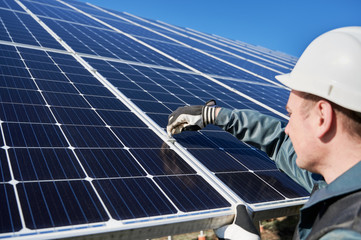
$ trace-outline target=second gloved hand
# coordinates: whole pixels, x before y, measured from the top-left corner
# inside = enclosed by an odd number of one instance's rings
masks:
[[[199,130],[203,128],[209,124],[213,124],[215,119],[215,104],[216,104],[214,100],[209,100],[205,105],[201,105],[180,107],[169,115],[167,128],[167,132],[169,136],[179,133],[183,131],[195,131]]]

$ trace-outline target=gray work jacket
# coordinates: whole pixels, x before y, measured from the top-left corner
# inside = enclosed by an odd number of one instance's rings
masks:
[[[240,140],[245,142],[262,150],[276,163],[277,167],[310,192],[310,194],[316,185],[318,189],[311,196],[309,200],[303,207],[300,212],[300,220],[296,235],[301,239],[307,239],[312,230],[313,224],[316,222],[315,217],[306,213],[313,212],[318,213],[319,209],[319,203],[324,204],[328,200],[341,195],[346,195],[361,189],[361,182],[360,178],[361,170],[361,161],[352,168],[328,185],[320,176],[312,173],[300,168],[296,165],[296,155],[290,139],[284,132],[286,124],[278,119],[252,110],[234,110],[222,108],[215,121],[216,125],[231,133]],[[326,240],[333,239],[361,239],[361,234],[357,231],[347,229],[337,228],[326,233],[318,239]]]

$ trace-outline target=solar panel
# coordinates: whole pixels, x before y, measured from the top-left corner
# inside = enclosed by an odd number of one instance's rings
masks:
[[[290,69],[294,63],[291,57],[257,47],[179,27],[93,6],[75,1],[29,0],[17,1],[5,0],[0,4],[0,105],[0,174],[0,198],[1,202],[0,237],[22,239],[30,237],[44,239],[94,235],[101,237],[117,236],[122,239],[148,238],[219,227],[231,221],[235,214],[234,208],[238,203],[246,204],[255,219],[294,213],[307,200],[308,193],[276,168],[275,164],[263,153],[212,125],[199,132],[186,132],[175,136],[175,141],[169,139],[165,131],[168,115],[179,106],[201,104],[213,98],[223,107],[253,109],[285,119],[283,108],[289,91],[272,82],[274,75]]]

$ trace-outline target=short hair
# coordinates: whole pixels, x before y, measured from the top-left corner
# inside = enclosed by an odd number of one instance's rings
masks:
[[[336,115],[337,114],[343,119],[342,122],[344,128],[350,136],[355,137],[361,138],[361,113],[343,107],[333,102],[318,96],[308,93],[301,92],[300,96],[305,100],[303,104],[303,111],[307,114],[310,110],[317,102],[321,100],[325,100],[329,102],[335,111]]]

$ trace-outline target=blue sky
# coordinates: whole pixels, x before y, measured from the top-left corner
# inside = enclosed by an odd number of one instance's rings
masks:
[[[222,0],[118,0],[86,0],[95,5],[124,12],[131,13],[138,16],[162,21],[179,26],[191,28],[203,32],[210,33],[256,45],[283,52],[294,56],[299,57],[308,44],[317,36],[332,29],[345,26],[361,26],[361,0]]]

